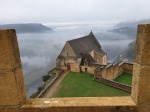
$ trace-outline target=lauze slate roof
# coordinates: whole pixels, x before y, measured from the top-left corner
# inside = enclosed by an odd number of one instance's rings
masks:
[[[95,61],[92,56],[88,53],[81,53],[82,58],[81,65],[84,65],[85,61],[92,63],[96,63],[96,59]]]
[[[80,38],[79,38],[68,41],[68,42],[74,51],[75,53],[78,57],[82,57],[81,54],[81,53],[90,52],[95,49],[96,50],[100,52],[102,54],[100,55],[105,55],[106,54],[101,48],[101,46],[97,40],[92,32],[88,35]]]

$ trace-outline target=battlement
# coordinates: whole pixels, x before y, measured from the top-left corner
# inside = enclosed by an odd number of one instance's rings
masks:
[[[0,59],[0,112],[71,112],[78,112],[82,111],[91,112],[150,112],[150,76],[150,49],[149,51],[150,45],[150,24],[145,24],[143,25],[139,25],[138,28],[136,44],[136,53],[135,62],[133,66],[133,74],[132,89],[131,96],[127,97],[94,97],[86,98],[88,97],[78,98],[54,98],[48,99],[50,98],[40,99],[42,98],[34,99],[26,99],[25,94],[26,93],[21,64],[20,60],[20,56],[15,30],[0,30],[0,54],[1,52]]]

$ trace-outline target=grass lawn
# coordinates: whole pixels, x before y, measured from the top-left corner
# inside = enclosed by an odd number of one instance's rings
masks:
[[[52,70],[52,71],[50,72],[55,74],[56,72],[56,68]]]
[[[132,75],[130,74],[124,73],[122,74],[115,79],[114,81],[115,81],[125,84],[132,86]]]
[[[91,74],[84,73],[80,73],[70,72],[63,80],[58,87],[55,93],[54,92],[54,97],[99,97],[97,96],[101,97],[108,96],[106,97],[119,96],[126,96],[130,95],[130,93],[114,88],[110,86],[108,86],[104,84],[99,83],[95,81],[94,80],[93,75]]]

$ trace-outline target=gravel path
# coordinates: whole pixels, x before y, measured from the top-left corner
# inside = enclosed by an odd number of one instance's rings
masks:
[[[70,71],[66,71],[53,83],[52,87],[48,88],[50,89],[48,90],[47,91],[42,97],[43,98],[52,98],[54,93],[61,82],[64,78],[69,72]]]

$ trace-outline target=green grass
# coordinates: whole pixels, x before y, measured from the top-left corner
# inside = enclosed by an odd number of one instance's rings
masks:
[[[56,73],[56,69],[54,69],[50,72],[54,74]]]
[[[131,87],[132,83],[132,75],[130,74],[124,73],[122,74],[115,79],[114,81],[115,81],[128,85],[130,85]]]
[[[70,72],[64,79],[61,83],[57,89],[57,91],[55,93],[54,97],[101,97],[108,96],[106,97],[119,96],[126,96],[130,95],[129,93],[112,87],[110,86],[105,85],[105,84],[99,83],[95,81],[94,82],[93,76],[92,74],[82,73],[80,73]]]

